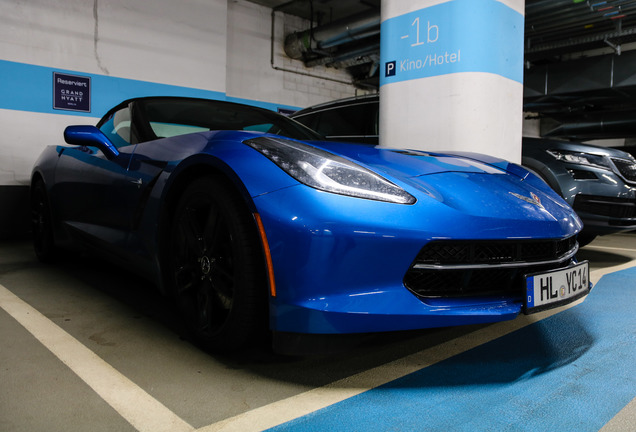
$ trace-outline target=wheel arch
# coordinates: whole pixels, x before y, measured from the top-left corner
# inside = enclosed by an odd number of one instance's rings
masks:
[[[252,214],[256,213],[256,208],[246,187],[239,177],[231,167],[219,159],[209,155],[197,155],[181,162],[172,173],[167,181],[164,189],[157,230],[157,239],[159,250],[159,263],[161,271],[161,284],[160,288],[163,294],[168,294],[168,287],[165,281],[167,276],[166,271],[167,267],[166,262],[168,250],[170,228],[173,222],[173,213],[182,192],[194,181],[203,177],[211,177],[225,185],[242,198],[241,202],[245,205],[245,210]],[[255,235],[258,235],[258,226],[254,219],[253,227]]]
[[[29,187],[29,202],[31,206],[35,195],[35,186],[40,183],[43,185],[45,193],[45,198],[48,204],[48,210],[51,217],[52,217],[51,201],[49,192],[47,184],[42,173],[38,171],[34,171],[31,177],[31,181]]]
[[[34,171],[31,176],[29,187],[29,195],[30,199],[32,199],[34,191],[34,186],[38,183],[42,183],[44,186],[46,191],[47,187],[47,186],[46,182],[42,173],[38,171]],[[47,200],[48,198],[48,193],[47,195]]]

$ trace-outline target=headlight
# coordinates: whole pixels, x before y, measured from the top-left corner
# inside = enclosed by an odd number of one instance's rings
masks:
[[[558,160],[563,162],[586,166],[591,166],[604,169],[611,170],[611,166],[605,157],[593,154],[570,151],[562,150],[546,150],[549,154]]]
[[[310,187],[332,193],[355,197],[402,204],[414,204],[416,199],[400,187],[369,170],[346,159],[323,150],[295,141],[271,137],[259,137],[245,141],[246,144],[263,154],[288,174],[298,181]]]

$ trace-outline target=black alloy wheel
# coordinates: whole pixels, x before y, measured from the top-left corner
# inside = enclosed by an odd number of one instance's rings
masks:
[[[266,331],[267,324],[266,317],[267,291],[263,255],[253,218],[240,197],[220,181],[210,177],[203,177],[191,183],[182,194],[174,214],[170,238],[169,258],[171,283],[179,311],[188,329],[196,341],[206,349],[216,352],[230,352],[246,346],[248,342]]]
[[[56,248],[54,242],[52,218],[45,186],[41,180],[36,180],[31,187],[31,218],[33,245],[36,256],[42,262],[48,263],[53,261],[56,255]]]

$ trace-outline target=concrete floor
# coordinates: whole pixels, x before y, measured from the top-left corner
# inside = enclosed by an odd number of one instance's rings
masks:
[[[168,304],[145,282],[131,275],[83,258],[67,258],[65,263],[53,266],[40,264],[35,258],[27,241],[0,244],[0,431],[169,431],[264,430],[346,399],[503,336],[560,311],[520,317],[513,321],[492,325],[439,329],[378,336],[362,345],[336,355],[305,357],[283,357],[258,351],[241,358],[213,356],[201,351],[185,340]],[[590,260],[593,283],[606,273],[636,266],[636,233],[601,237],[580,251],[578,258]],[[636,401],[632,402],[602,429],[608,431],[636,431]]]

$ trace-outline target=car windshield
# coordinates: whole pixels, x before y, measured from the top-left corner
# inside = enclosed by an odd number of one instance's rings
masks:
[[[282,115],[265,109],[227,102],[199,99],[163,98],[141,100],[139,106],[144,119],[157,137],[167,137],[202,131],[217,130],[236,130],[255,131],[276,134],[299,140],[319,140],[323,139],[320,135],[303,125]]]

